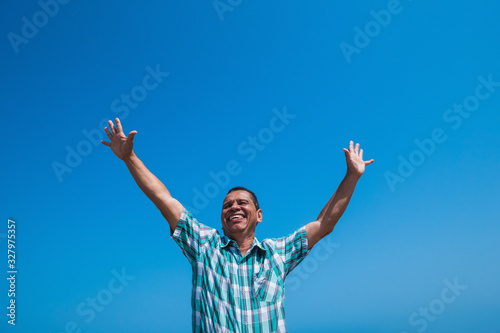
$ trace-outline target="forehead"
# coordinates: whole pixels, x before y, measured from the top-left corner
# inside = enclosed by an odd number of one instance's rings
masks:
[[[238,190],[232,192],[227,195],[223,202],[226,203],[226,202],[230,202],[236,200],[243,200],[252,201],[252,199],[250,193],[246,191],[242,190]]]

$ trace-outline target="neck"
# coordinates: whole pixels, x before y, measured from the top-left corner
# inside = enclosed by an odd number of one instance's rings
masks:
[[[254,233],[250,234],[252,235],[226,235],[230,238],[234,240],[237,244],[242,256],[244,256],[251,247],[255,237]]]

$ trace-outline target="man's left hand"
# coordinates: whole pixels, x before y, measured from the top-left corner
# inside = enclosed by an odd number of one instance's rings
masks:
[[[355,146],[352,140],[349,144],[349,149],[343,149],[346,157],[347,169],[347,173],[351,174],[357,177],[361,177],[365,170],[365,166],[367,166],[375,161],[372,159],[368,161],[363,161],[363,149],[359,149],[359,142]]]

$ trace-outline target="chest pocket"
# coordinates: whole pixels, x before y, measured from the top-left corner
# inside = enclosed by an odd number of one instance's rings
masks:
[[[274,303],[283,297],[284,290],[283,267],[280,267],[281,261],[280,259],[265,258],[262,262],[256,262],[254,265],[254,274],[252,284],[254,294],[257,300],[261,302],[267,302]]]

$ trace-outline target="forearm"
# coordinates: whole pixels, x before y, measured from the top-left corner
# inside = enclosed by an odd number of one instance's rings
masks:
[[[323,232],[327,234],[331,232],[338,221],[345,211],[354,192],[357,183],[360,177],[348,172],[328,202],[321,211],[317,219]]]
[[[143,162],[133,153],[129,157],[125,158],[124,161],[129,171],[133,177],[139,187],[146,195],[146,196],[156,204],[155,200],[156,201],[161,197],[171,197],[169,192],[163,183],[147,169]]]
[[[155,205],[160,211],[169,224],[172,232],[176,227],[178,221],[179,221],[183,208],[179,201],[173,198],[163,183],[149,171],[139,158],[132,152],[131,155],[124,159],[124,161],[137,184],[146,195]]]

